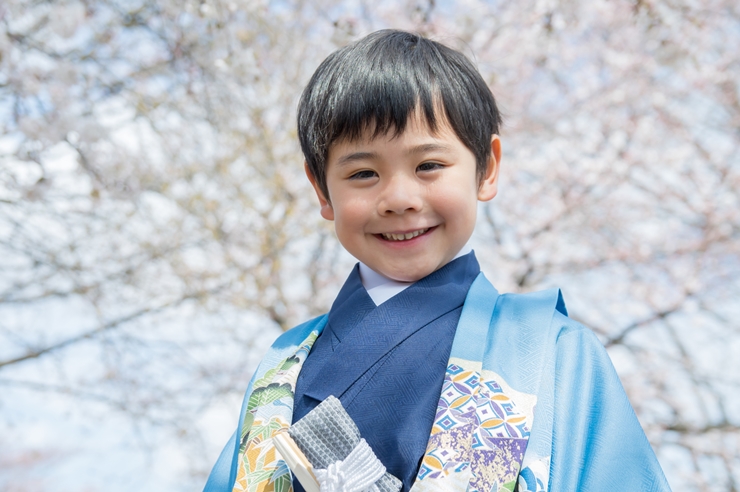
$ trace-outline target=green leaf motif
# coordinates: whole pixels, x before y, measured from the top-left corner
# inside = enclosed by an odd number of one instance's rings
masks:
[[[270,404],[279,399],[285,397],[292,397],[293,393],[290,384],[285,383],[281,384],[275,383],[271,383],[265,387],[254,389],[249,399],[248,409],[252,409]]]
[[[282,371],[286,371],[288,370],[295,365],[299,363],[300,363],[300,359],[296,356],[294,355],[290,357],[289,357],[283,361],[282,362],[279,367],[281,372]]]
[[[274,488],[275,492],[289,492],[291,489],[291,474],[284,474],[274,479]]]
[[[272,383],[273,380],[278,371],[277,367],[268,370],[263,377],[254,382],[253,390],[265,387]],[[278,367],[285,362],[286,361],[282,361]]]
[[[254,419],[254,413],[246,413],[240,434],[240,453],[242,453],[246,447],[247,442]]]
[[[250,436],[253,436],[261,441],[263,441],[271,437],[274,432],[284,427],[279,421],[272,419],[266,423],[261,425],[257,424],[253,426],[250,432]]]
[[[248,473],[247,476],[248,492],[256,492],[260,484],[264,481],[269,479],[272,473],[272,470],[264,470],[259,468],[253,473]]]

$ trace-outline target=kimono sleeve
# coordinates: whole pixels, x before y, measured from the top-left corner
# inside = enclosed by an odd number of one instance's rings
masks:
[[[204,492],[231,492],[234,480],[231,480],[233,456],[236,445],[236,431],[231,437],[223,449],[207,480],[204,490]]]
[[[549,483],[551,492],[561,492],[579,490],[604,491],[670,491],[665,476],[630,404],[622,385],[606,351],[593,333],[577,323],[557,314],[564,327],[557,339],[555,359],[552,448]]]

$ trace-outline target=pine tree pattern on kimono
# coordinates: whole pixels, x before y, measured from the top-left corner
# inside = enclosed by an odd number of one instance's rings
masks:
[[[280,361],[275,367],[271,368],[260,378],[254,382],[252,392],[248,399],[246,412],[240,435],[237,475],[232,492],[290,492],[292,488],[292,480],[290,471],[286,464],[279,456],[272,442],[272,437],[278,432],[288,428],[291,422],[296,381],[302,365],[320,332],[313,330],[297,349],[296,353]]]

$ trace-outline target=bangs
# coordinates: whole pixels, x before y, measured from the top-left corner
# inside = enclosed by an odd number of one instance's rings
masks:
[[[368,53],[369,63],[339,68],[347,74],[340,83],[323,92],[328,95],[324,111],[327,147],[338,140],[355,140],[367,135],[370,130],[373,138],[389,133],[397,135],[403,132],[411,115],[416,112],[426,120],[431,130],[436,132],[438,117],[434,108],[442,109],[434,75],[427,67],[412,63],[386,56],[379,50],[374,53]],[[408,53],[394,53],[395,55],[406,54],[411,58],[419,53],[415,50]]]

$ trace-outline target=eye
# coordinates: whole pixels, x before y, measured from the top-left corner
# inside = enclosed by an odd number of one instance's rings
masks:
[[[417,167],[417,171],[423,171],[421,172],[429,171],[433,171],[438,169],[442,169],[444,167],[442,164],[435,162],[424,162]]]
[[[356,172],[349,177],[350,180],[359,180],[370,179],[378,175],[374,172],[376,171],[368,170],[364,170]]]

